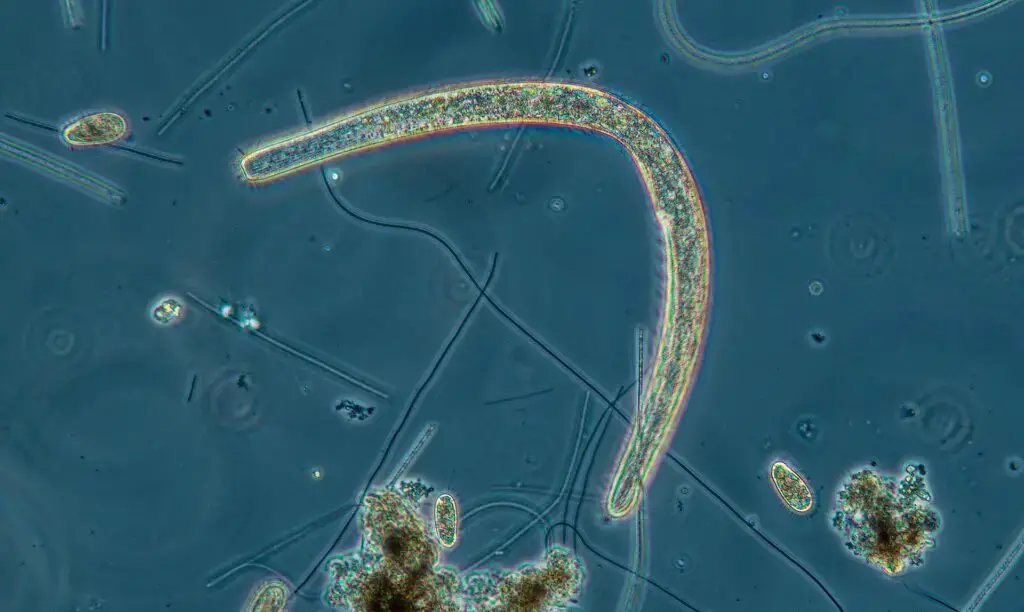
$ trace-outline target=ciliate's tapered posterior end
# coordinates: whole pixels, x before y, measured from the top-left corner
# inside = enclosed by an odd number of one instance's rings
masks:
[[[629,518],[638,509],[641,496],[640,479],[632,477],[614,480],[608,492],[605,505],[605,513],[610,519],[618,521]]]

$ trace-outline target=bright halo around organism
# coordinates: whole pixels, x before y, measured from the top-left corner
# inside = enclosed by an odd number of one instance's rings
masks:
[[[120,114],[113,112],[106,111],[90,114],[76,119],[67,124],[61,131],[61,139],[68,146],[73,148],[92,147],[112,144],[127,138],[129,132],[127,120]]]
[[[457,502],[450,493],[442,493],[435,501],[433,513],[433,523],[435,535],[438,541],[445,550],[454,548],[458,540],[458,528],[459,514]]]
[[[454,131],[529,125],[564,127],[606,135],[620,144],[632,156],[660,229],[659,245],[664,255],[663,293],[655,354],[645,382],[639,417],[623,441],[606,496],[606,512],[613,520],[631,516],[668,447],[683,412],[698,371],[706,337],[710,301],[711,257],[710,232],[700,192],[684,156],[662,127],[647,113],[619,96],[603,90],[573,83],[529,80],[497,80],[459,84],[407,94],[346,113],[317,128],[262,144],[240,158],[240,176],[253,185],[267,183],[361,152]]]
[[[289,586],[282,581],[274,579],[260,583],[252,593],[243,608],[243,612],[283,612],[286,608],[289,600],[290,592]]]
[[[149,318],[154,324],[160,327],[168,327],[178,325],[183,319],[186,312],[184,301],[181,297],[173,295],[165,295],[158,298],[151,303],[148,308]]]
[[[806,514],[812,510],[814,505],[813,491],[805,477],[783,460],[775,460],[770,467],[770,481],[775,494],[788,509],[797,514]]]

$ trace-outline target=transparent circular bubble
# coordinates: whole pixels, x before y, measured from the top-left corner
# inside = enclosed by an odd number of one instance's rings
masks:
[[[237,364],[230,367],[225,367],[212,377],[212,381],[203,393],[205,410],[209,418],[218,426],[238,432],[250,431],[259,425],[262,415],[260,387],[254,380],[249,368],[244,364]]]
[[[567,206],[565,199],[560,196],[554,196],[548,200],[547,205],[548,209],[554,212],[561,212],[565,210]]]
[[[55,329],[50,331],[46,338],[45,345],[48,350],[56,357],[64,357],[70,354],[74,350],[76,338],[73,331],[66,329]]]
[[[823,283],[819,280],[812,280],[808,285],[808,292],[813,296],[820,296],[824,291],[824,287]]]
[[[759,81],[764,82],[771,82],[774,78],[774,72],[770,69],[766,68],[758,73],[758,77]]]
[[[972,443],[975,424],[973,416],[976,409],[967,390],[955,385],[941,384],[923,391],[912,400],[919,410],[916,421],[918,437],[934,448],[944,453],[955,454],[963,450]]]
[[[853,277],[874,278],[885,275],[891,267],[895,256],[895,248],[891,238],[892,233],[887,219],[870,213],[862,212],[853,212],[836,219],[829,228],[827,243],[829,260],[836,270]]]
[[[985,70],[980,70],[975,76],[975,80],[977,85],[981,88],[987,88],[991,86],[993,81],[992,75],[989,71]]]

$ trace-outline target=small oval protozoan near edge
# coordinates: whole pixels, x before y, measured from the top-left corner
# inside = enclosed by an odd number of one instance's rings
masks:
[[[281,581],[276,579],[261,583],[253,592],[247,602],[244,608],[244,612],[282,612],[287,606],[289,598],[289,589],[288,585]]]

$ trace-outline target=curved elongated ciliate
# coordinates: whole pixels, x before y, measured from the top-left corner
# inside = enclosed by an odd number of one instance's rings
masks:
[[[264,144],[244,155],[239,164],[243,179],[254,184],[270,182],[333,160],[388,145],[465,129],[534,125],[561,126],[605,135],[618,142],[634,160],[660,230],[664,262],[663,293],[655,353],[643,387],[642,414],[634,423],[622,445],[606,496],[606,512],[614,519],[628,518],[637,508],[643,492],[664,455],[681,416],[698,371],[706,335],[710,295],[711,262],[710,237],[705,209],[695,179],[679,148],[651,116],[619,96],[603,90],[572,83],[528,80],[496,80],[460,84],[406,94],[343,115],[317,128]]]

